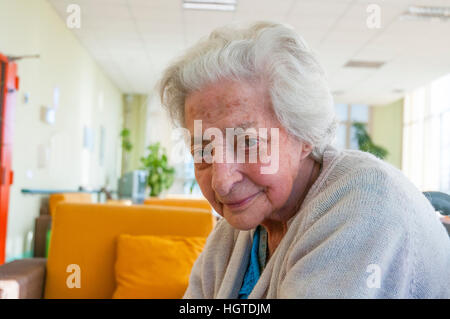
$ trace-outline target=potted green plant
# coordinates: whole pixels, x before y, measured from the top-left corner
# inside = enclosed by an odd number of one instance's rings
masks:
[[[367,131],[364,123],[356,122],[352,124],[356,131],[356,137],[358,144],[359,150],[371,153],[372,154],[381,159],[383,159],[388,155],[388,151],[384,148],[380,146],[374,144],[369,135]]]
[[[130,130],[126,128],[125,128],[121,130],[120,134],[122,150],[123,150],[122,165],[122,174],[126,173],[128,171],[129,165],[130,154],[133,147],[133,146],[130,140]]]
[[[174,182],[175,174],[175,169],[169,165],[167,155],[165,149],[161,147],[160,143],[154,143],[147,147],[148,153],[147,157],[141,157],[140,160],[143,166],[142,168],[148,172],[147,180],[147,184],[150,189],[150,196],[158,196],[165,190],[169,189]]]

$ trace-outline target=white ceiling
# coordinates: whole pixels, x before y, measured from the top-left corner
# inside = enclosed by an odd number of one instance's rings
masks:
[[[243,22],[266,19],[287,23],[294,27],[318,54],[327,71],[331,87],[337,102],[382,104],[395,100],[403,95],[402,91],[409,91],[450,72],[450,22],[422,21],[403,20],[398,18],[409,5],[450,6],[450,0],[238,0],[236,12],[228,12],[188,10],[182,9],[181,0],[49,0],[63,20],[67,19],[67,5],[74,3],[79,4],[81,9],[81,28],[72,30],[104,71],[124,93],[149,93],[166,65],[201,37],[207,35],[213,28],[234,21]],[[369,13],[365,12],[370,3],[378,4],[381,9],[381,29],[368,29],[366,22]],[[350,59],[386,62],[380,69],[360,69],[343,67]]]

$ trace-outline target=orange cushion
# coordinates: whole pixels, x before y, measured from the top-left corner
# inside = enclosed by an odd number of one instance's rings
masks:
[[[116,282],[117,287],[113,295],[114,299],[177,299],[182,298],[184,293],[187,288],[191,269],[195,261],[202,250],[207,239],[202,237],[168,236],[142,236],[120,235],[118,239],[117,250],[117,257],[115,265]]]

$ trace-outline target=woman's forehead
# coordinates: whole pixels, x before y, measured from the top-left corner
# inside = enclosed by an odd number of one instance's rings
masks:
[[[251,86],[246,83],[241,84],[225,82],[223,85],[214,85],[193,93],[186,98],[185,107],[186,127],[192,126],[194,120],[202,120],[207,125],[212,125],[220,123],[223,125],[232,125],[229,127],[236,127],[245,126],[249,123],[262,125],[272,115],[270,103],[263,92],[258,88]]]
[[[208,110],[196,113],[195,115],[191,114],[186,114],[186,128],[193,131],[195,122],[202,124],[202,131],[211,127],[215,127],[225,132],[226,128],[242,129],[245,130],[253,128],[257,129],[262,128],[278,127],[278,121],[275,121],[269,112],[264,112],[262,108],[254,109],[251,107],[248,108],[244,107],[238,107],[234,108],[229,108],[227,112],[215,108],[212,110]]]

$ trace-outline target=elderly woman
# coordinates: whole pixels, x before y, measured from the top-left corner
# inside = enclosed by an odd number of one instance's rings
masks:
[[[353,150],[340,150],[332,146],[336,125],[333,102],[323,70],[307,45],[293,30],[281,24],[260,22],[248,28],[228,27],[217,29],[206,39],[198,43],[164,72],[160,85],[162,102],[175,122],[189,131],[193,139],[192,152],[195,160],[195,175],[203,194],[222,218],[208,238],[205,248],[194,264],[185,298],[409,298],[450,297],[450,241],[446,231],[437,219],[432,206],[416,187],[397,169],[367,153]],[[280,156],[250,161],[236,161],[234,156],[226,157],[227,153],[240,148],[247,152],[261,148],[269,149],[274,153],[278,152]],[[254,128],[236,148],[235,138],[217,138],[217,131],[225,133],[230,128]],[[266,174],[261,169],[277,161],[274,171]],[[215,128],[216,138],[205,138],[204,131]],[[215,141],[212,151],[208,153],[201,143]],[[267,128],[267,135],[254,134],[261,128]]]

